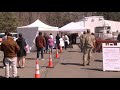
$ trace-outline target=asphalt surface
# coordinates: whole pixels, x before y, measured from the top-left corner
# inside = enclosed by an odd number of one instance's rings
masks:
[[[83,53],[81,53],[79,47],[77,45],[73,45],[73,48],[68,48],[67,50],[63,50],[63,52],[61,53],[59,53],[59,59],[57,59],[55,58],[56,52],[55,48],[54,51],[52,55],[52,60],[54,68],[46,68],[48,65],[49,58],[49,54],[44,54],[45,59],[44,61],[40,60],[39,59],[40,74],[41,78],[120,78],[120,72],[107,71],[103,71],[103,62],[102,53],[97,53],[99,52],[93,53],[93,57],[91,62],[90,65],[91,66],[82,66],[82,57]],[[32,52],[28,54],[26,58],[26,63],[25,68],[18,68],[18,74],[20,77],[21,78],[35,78],[36,59],[36,52]],[[2,64],[3,54],[1,50],[0,52],[0,76],[1,78],[4,77],[5,71],[5,69],[1,67],[4,65]]]

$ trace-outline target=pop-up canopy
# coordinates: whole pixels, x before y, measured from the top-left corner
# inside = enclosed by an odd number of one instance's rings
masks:
[[[60,28],[59,27],[59,31],[63,32],[66,31],[70,32],[71,33],[78,32],[82,32],[86,30],[87,29],[83,26],[83,22],[72,22],[68,24]]]
[[[54,35],[52,36],[56,36],[58,29],[58,27],[48,26],[50,25],[45,24],[38,19],[36,21],[29,25],[20,27],[17,27],[17,31],[18,35],[20,33],[22,33],[23,36],[26,40],[28,44],[31,48],[31,50],[35,50],[35,39],[38,34],[39,30],[40,31],[43,33],[47,33],[49,35],[51,33]]]

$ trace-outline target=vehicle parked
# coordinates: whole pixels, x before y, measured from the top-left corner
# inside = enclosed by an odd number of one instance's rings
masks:
[[[14,40],[16,41],[17,39],[17,33],[11,33]],[[0,44],[1,46],[3,35],[4,37],[5,33],[0,33]]]

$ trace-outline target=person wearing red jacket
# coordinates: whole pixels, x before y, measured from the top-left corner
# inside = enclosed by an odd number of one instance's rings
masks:
[[[41,53],[41,59],[44,60],[43,50],[45,46],[46,48],[46,43],[45,39],[42,35],[42,32],[39,32],[39,34],[36,38],[35,41],[37,52],[37,60],[39,57],[40,51]]]

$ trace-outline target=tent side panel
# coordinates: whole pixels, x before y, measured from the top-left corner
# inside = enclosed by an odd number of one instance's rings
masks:
[[[37,35],[38,31],[38,27],[33,27],[29,28],[17,28],[17,33],[19,33],[17,34],[22,33],[23,36],[26,40],[31,49],[31,51],[32,51],[36,50],[34,40]]]

